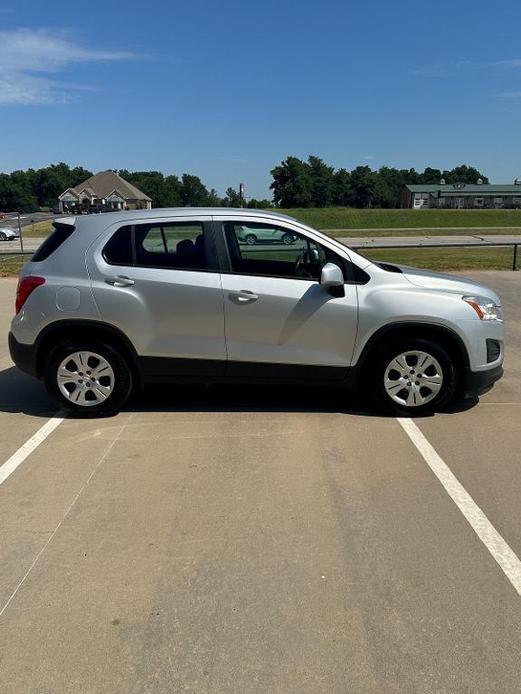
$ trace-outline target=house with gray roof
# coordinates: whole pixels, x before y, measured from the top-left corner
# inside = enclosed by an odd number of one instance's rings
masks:
[[[86,212],[140,209],[150,209],[152,205],[151,198],[113,171],[107,170],[96,174],[77,186],[66,190],[58,197],[58,207],[60,211],[65,213],[82,211]]]
[[[475,184],[461,183],[446,183],[442,180],[439,184],[418,184],[405,186],[402,195],[402,207],[420,210],[433,208],[454,209],[499,209],[504,208],[521,209],[521,182],[516,179],[513,184],[486,184],[479,182]]]

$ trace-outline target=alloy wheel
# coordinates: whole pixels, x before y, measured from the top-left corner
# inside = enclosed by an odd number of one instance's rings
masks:
[[[386,368],[384,375],[384,385],[386,393],[396,404],[410,408],[420,407],[427,404],[436,398],[443,386],[444,378],[443,371],[438,360],[426,352],[418,350],[412,350],[404,352],[393,358]]]
[[[78,351],[72,353],[63,359],[57,370],[56,378],[59,390],[68,400],[77,405],[90,407],[104,403],[114,390],[115,378],[113,369],[108,361],[100,355],[89,351]]]

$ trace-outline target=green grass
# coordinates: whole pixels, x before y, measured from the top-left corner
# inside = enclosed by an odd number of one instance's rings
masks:
[[[0,278],[17,276],[22,266],[29,260],[29,256],[13,255],[0,256]]]
[[[42,238],[48,236],[53,230],[52,221],[43,221],[22,228],[22,238]]]
[[[405,229],[426,228],[441,229],[445,227],[470,228],[486,227],[492,229],[500,227],[517,227],[521,232],[521,210],[425,210],[330,208],[297,208],[271,210],[295,217],[299,220],[315,228],[331,230],[338,229]]]
[[[395,249],[370,249],[364,248],[357,251],[362,255],[372,260],[408,265],[421,268],[444,271],[479,270],[510,270],[512,266],[512,249],[499,247],[480,248],[468,247],[466,248],[427,248]],[[273,250],[268,246],[258,248],[241,247],[241,254],[243,258],[274,260],[294,262],[295,256],[295,246],[285,249]]]
[[[475,233],[484,233],[492,235],[510,233],[521,233],[521,211],[515,210],[401,210],[334,208],[298,208],[270,210],[292,216],[314,228],[332,231],[342,228],[342,237],[366,235],[358,230],[371,229],[370,236],[375,237],[397,235],[402,236],[425,235],[435,236],[442,235],[455,235]],[[45,237],[53,230],[52,222],[44,221],[23,228],[23,238]],[[486,227],[486,232],[476,232],[481,227]],[[510,227],[512,231],[506,231],[503,227]],[[418,233],[417,229],[429,229]]]
[[[426,248],[420,249],[414,248],[412,249],[361,249],[360,253],[367,258],[374,261],[383,261],[434,270],[445,271],[480,270],[511,270],[512,264],[512,248]]]
[[[367,258],[377,261],[384,261],[440,271],[485,270],[511,270],[512,250],[505,248],[490,248],[486,249],[464,248],[442,248],[438,249],[424,248],[420,249],[364,249],[360,252]],[[0,256],[0,277],[16,276],[24,263],[28,261],[28,255],[24,258],[18,255]]]

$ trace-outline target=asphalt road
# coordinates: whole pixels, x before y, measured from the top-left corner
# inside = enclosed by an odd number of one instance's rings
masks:
[[[338,240],[347,246],[355,248],[368,248],[405,247],[409,246],[413,247],[425,245],[431,245],[443,246],[457,244],[475,246],[479,245],[496,244],[521,244],[521,235],[506,234],[496,235],[476,234],[474,235],[450,235],[396,236],[374,237],[367,236],[355,237],[339,237]]]
[[[339,394],[271,388],[154,389],[137,398],[118,417],[102,420],[50,420],[55,410],[41,385],[13,368],[6,350],[6,332],[12,309],[15,281],[0,279],[0,466],[9,459],[21,462],[0,486],[0,678],[2,694],[100,693],[352,694],[518,694],[521,680],[521,597],[515,574],[521,552],[521,272],[474,273],[503,296],[508,325],[506,377],[476,405],[414,421],[419,430],[514,553],[509,578],[504,566],[508,552],[495,561],[486,542],[486,525],[482,520],[475,531],[447,491],[426,460],[397,419],[377,416]],[[56,428],[38,444],[32,436],[44,425]],[[470,502],[460,493],[456,500],[464,507]]]
[[[408,236],[362,237],[352,237],[344,238],[340,237],[337,239],[348,247],[364,249],[362,248],[402,247],[424,245],[432,245],[443,246],[456,244],[477,246],[481,244],[485,246],[489,243],[498,244],[506,244],[521,243],[521,235],[479,235],[440,236]],[[266,249],[292,252],[292,247],[281,244],[258,244],[254,246],[243,246],[248,252],[263,251]],[[20,251],[20,240],[1,242],[0,247],[0,252],[16,253]],[[24,251],[35,251],[45,238],[34,238],[24,238]]]
[[[32,225],[33,221],[35,223],[56,219],[56,215],[49,213],[29,213],[20,215],[20,225],[22,228],[22,238],[23,236],[23,229]],[[15,254],[20,252],[21,248],[20,239],[10,241],[4,241],[0,242],[0,255],[6,253],[11,253]],[[18,230],[18,220],[17,216],[9,213],[4,216],[0,221],[0,228],[10,228]],[[23,238],[24,252],[35,252],[45,238],[38,238]]]
[[[20,215],[20,225],[22,228],[30,225],[34,222],[35,223],[55,219],[56,215],[49,213],[36,212],[34,213],[25,213]],[[6,213],[3,219],[0,220],[0,227],[4,226],[10,228],[18,228],[18,218],[17,214],[10,213]]]

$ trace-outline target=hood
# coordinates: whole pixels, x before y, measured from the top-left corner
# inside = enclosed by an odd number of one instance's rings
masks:
[[[398,265],[396,267],[410,283],[416,286],[427,289],[437,290],[465,295],[478,295],[492,298],[498,306],[501,304],[500,299],[496,292],[487,286],[469,278],[406,266]]]

